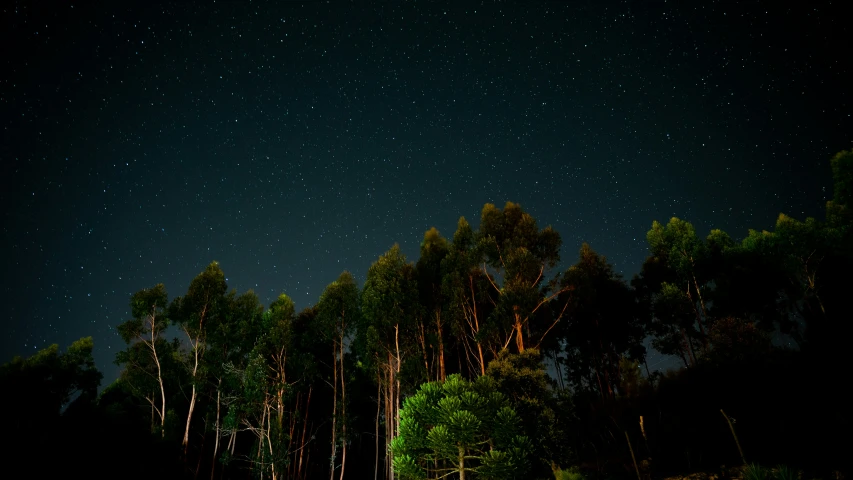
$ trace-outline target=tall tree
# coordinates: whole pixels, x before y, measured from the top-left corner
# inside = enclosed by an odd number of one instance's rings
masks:
[[[560,235],[550,226],[540,230],[535,219],[523,210],[520,205],[508,201],[502,211],[492,204],[487,204],[482,208],[480,228],[476,236],[478,245],[484,256],[484,262],[494,270],[495,274],[489,276],[499,299],[494,313],[501,322],[508,323],[509,331],[505,342],[507,346],[514,335],[518,353],[525,349],[525,338],[533,332],[537,334],[534,345],[538,346],[550,330],[562,318],[562,309],[549,326],[530,326],[540,309],[566,291],[547,280],[549,271],[556,266],[560,259],[559,252],[561,241]]]
[[[152,413],[156,412],[159,419],[161,437],[165,436],[166,398],[164,383],[163,352],[170,347],[163,338],[163,334],[169,323],[166,311],[168,297],[163,284],[158,284],[152,288],[140,290],[132,295],[130,305],[133,318],[118,326],[118,333],[128,345],[127,349],[117,354],[116,363],[120,365],[126,365],[126,372],[132,375],[140,372],[142,378],[151,378],[156,386],[150,390],[146,386],[140,395],[151,405]]]
[[[229,399],[234,397],[235,375],[245,369],[248,354],[252,349],[259,334],[259,329],[263,311],[263,306],[255,293],[251,291],[238,295],[232,290],[226,298],[222,314],[214,317],[208,329],[207,344],[207,354],[210,361],[209,369],[216,395],[214,431],[215,435],[211,471],[211,478],[213,478],[219,458],[220,444],[222,438],[223,398],[227,409]],[[232,451],[236,440],[236,430],[230,432],[229,446]]]
[[[377,381],[384,384],[385,442],[391,442],[399,430],[399,412],[402,395],[401,370],[409,352],[417,347],[410,340],[416,336],[416,321],[420,308],[417,281],[414,265],[408,262],[400,250],[399,245],[395,244],[389,251],[384,254],[369,268],[362,294],[362,311],[364,318],[364,327],[359,333],[368,337],[367,342],[375,357],[377,369]],[[386,461],[389,478],[393,479],[394,472],[391,463]]]
[[[705,259],[707,252],[705,243],[697,237],[694,227],[689,222],[673,217],[665,226],[654,220],[651,230],[647,232],[647,241],[649,245],[651,255],[661,261],[676,273],[677,281],[673,283],[683,289],[695,314],[697,324],[702,340],[703,349],[707,351],[706,323],[710,322],[703,295],[706,285],[699,270],[699,264]]]
[[[443,289],[442,263],[449,253],[449,245],[446,239],[442,237],[438,230],[433,227],[425,233],[420,249],[420,257],[416,265],[421,302],[424,307],[426,315],[430,317],[436,341],[435,350],[437,354],[438,366],[435,378],[440,381],[444,380],[446,375],[444,337],[445,324],[444,311],[447,302]]]
[[[352,275],[345,270],[334,283],[329,284],[321,295],[317,305],[320,330],[331,340],[333,363],[332,455],[331,453],[330,480],[334,480],[335,476],[337,455],[337,445],[336,436],[340,427],[341,458],[339,478],[343,479],[345,470],[347,446],[346,381],[344,366],[345,340],[359,320],[360,313],[359,292],[357,285]],[[338,410],[338,398],[340,398],[340,414]]]
[[[181,327],[188,339],[190,350],[190,361],[191,395],[182,444],[185,454],[187,453],[190,427],[198,396],[198,391],[204,382],[202,365],[208,326],[213,322],[212,318],[220,314],[225,302],[225,294],[227,290],[224,273],[219,266],[218,262],[214,261],[202,272],[193,279],[189,287],[186,295],[174,299],[170,309],[170,316]]]
[[[496,338],[498,328],[491,328],[487,323],[496,301],[491,294],[493,290],[487,274],[480,264],[482,256],[475,242],[475,233],[465,218],[460,217],[448,253],[441,264],[442,284],[442,294],[447,302],[447,311],[445,317],[450,320],[451,330],[455,337],[457,350],[463,350],[457,356],[460,363],[464,354],[469,378],[485,374],[487,362],[486,353],[495,354],[502,346]],[[459,367],[460,373],[465,369]]]
[[[560,284],[569,291],[565,295],[570,296],[567,314],[571,319],[560,332],[567,354],[567,365],[571,383],[581,388],[592,373],[599,393],[603,397],[613,397],[618,384],[620,359],[625,354],[641,360],[646,351],[642,344],[645,334],[638,315],[638,306],[633,293],[604,257],[597,254],[588,244],[584,243],[580,250],[578,261],[564,273]]]
[[[288,407],[293,382],[288,376],[288,363],[293,352],[293,325],[295,317],[294,302],[286,295],[282,294],[272,304],[268,310],[263,313],[258,336],[254,343],[254,347],[249,353],[245,370],[238,377],[240,390],[238,400],[230,406],[226,425],[228,430],[234,431],[239,428],[251,432],[255,438],[255,448],[247,453],[246,459],[258,474],[276,479],[284,477],[290,453],[289,449],[291,436],[284,419],[290,414]]]

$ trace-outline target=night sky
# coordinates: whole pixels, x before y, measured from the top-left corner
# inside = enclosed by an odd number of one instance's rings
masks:
[[[476,228],[483,203],[518,202],[544,226],[550,224],[563,235],[563,268],[573,262],[583,241],[609,258],[629,280],[648,253],[644,235],[654,221],[676,216],[693,222],[701,236],[718,227],[741,239],[749,228],[770,229],[779,213],[819,216],[831,191],[829,156],[853,145],[851,27],[842,2],[793,2],[535,1],[484,2],[362,1],[45,2],[2,1],[0,76],[0,203],[3,211],[0,360],[93,335],[96,359],[108,385],[118,372],[111,360],[123,344],[114,327],[129,317],[130,294],[163,281],[171,297],[185,292],[190,280],[212,260],[219,260],[233,289],[254,289],[267,306],[282,291],[295,299],[298,309],[315,303],[324,286],[346,268],[362,283],[370,263],[397,241],[413,261],[424,231],[434,225],[448,238],[463,214]]]

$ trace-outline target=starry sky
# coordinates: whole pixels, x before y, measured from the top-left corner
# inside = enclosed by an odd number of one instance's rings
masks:
[[[593,1],[342,1],[11,1],[0,6],[3,54],[0,60],[0,205],[2,209],[1,358],[29,354],[54,342],[64,346],[82,336],[94,336],[96,359],[109,384],[119,371],[111,362],[123,344],[114,327],[129,317],[130,294],[163,281],[171,296],[183,294],[192,278],[214,259],[220,262],[233,289],[254,289],[267,305],[282,291],[295,299],[298,309],[315,303],[324,286],[347,268],[362,282],[369,264],[397,241],[413,261],[424,231],[434,225],[448,237],[463,214],[476,226],[483,203],[513,201],[562,234],[564,268],[586,240],[630,279],[648,253],[644,235],[653,221],[676,216],[693,222],[701,236],[718,227],[741,239],[748,228],[770,229],[780,211],[798,217],[819,216],[831,190],[828,157],[853,145],[849,52],[852,26],[843,14],[843,2]]]

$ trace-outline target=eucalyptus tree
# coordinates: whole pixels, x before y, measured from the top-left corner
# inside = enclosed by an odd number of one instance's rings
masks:
[[[213,476],[219,458],[220,442],[223,436],[222,430],[223,402],[226,410],[237,394],[236,386],[238,382],[235,377],[246,369],[246,362],[260,332],[260,324],[264,309],[257,295],[251,290],[240,295],[232,290],[226,298],[222,313],[215,318],[208,330],[207,343],[210,376],[214,384],[216,398],[214,431],[215,435],[211,472]],[[233,452],[236,445],[236,430],[230,430],[227,451]]]
[[[281,294],[261,317],[259,332],[252,349],[247,355],[246,367],[239,375],[239,394],[229,408],[224,427],[229,431],[245,430],[251,432],[255,439],[255,448],[248,454],[246,459],[257,473],[263,476],[269,475],[274,479],[283,478],[289,461],[291,438],[284,418],[290,414],[288,407],[293,380],[288,377],[290,371],[288,363],[293,349],[293,326],[295,318],[294,302],[286,295]]]
[[[157,284],[152,288],[140,290],[132,295],[130,303],[132,318],[118,326],[118,332],[128,346],[126,350],[119,352],[116,357],[116,364],[125,366],[124,376],[130,386],[151,405],[152,412],[152,424],[155,412],[159,420],[161,437],[165,436],[166,404],[166,393],[164,383],[164,355],[169,349],[171,345],[162,337],[169,324],[166,310],[168,301],[167,293],[163,284]],[[141,385],[134,383],[139,379],[147,384]]]
[[[330,480],[335,478],[337,451],[337,444],[336,436],[340,427],[341,457],[339,478],[343,479],[345,471],[347,447],[346,378],[344,368],[345,340],[359,321],[360,311],[358,287],[352,275],[345,270],[334,283],[329,284],[321,295],[317,305],[319,330],[329,339],[332,349],[333,383],[332,432],[332,449],[330,463]],[[340,397],[340,412],[337,410]]]
[[[613,398],[620,377],[620,359],[624,354],[643,359],[645,351],[642,342],[645,335],[634,294],[606,258],[596,253],[588,244],[584,243],[580,250],[578,261],[565,272],[560,280],[562,286],[570,291],[567,314],[571,319],[559,333],[567,354],[567,365],[571,383],[580,388],[592,373],[600,396]]]
[[[456,230],[446,256],[441,263],[441,274],[442,278],[441,293],[447,304],[447,311],[445,317],[449,320],[457,348],[462,350],[462,354],[457,354],[458,360],[464,355],[469,377],[485,374],[488,353],[496,354],[500,347],[494,328],[489,328],[488,320],[496,302],[491,293],[492,288],[488,276],[480,265],[482,256],[475,242],[475,233],[465,218],[461,217],[458,221]]]
[[[525,339],[535,332],[536,340],[528,338],[528,346],[532,343],[537,347],[563,316],[564,308],[558,309],[555,318],[548,320],[549,325],[531,325],[540,310],[568,290],[547,279],[550,270],[557,266],[560,259],[559,252],[561,241],[560,234],[550,227],[539,229],[536,220],[516,203],[507,202],[502,211],[492,204],[486,204],[482,209],[480,227],[476,235],[478,250],[483,254],[484,272],[487,265],[493,269],[494,274],[485,272],[499,298],[493,316],[506,327],[508,332],[504,339],[504,347],[508,346],[514,336],[518,353],[525,350]]]
[[[660,222],[654,221],[646,236],[651,255],[660,260],[676,274],[676,280],[671,284],[682,290],[695,315],[696,321],[700,334],[704,352],[708,349],[706,328],[710,322],[703,294],[709,289],[708,283],[700,271],[700,265],[709,254],[705,242],[697,236],[692,224],[673,216],[665,227]]]
[[[443,287],[442,262],[447,258],[450,248],[446,239],[433,227],[425,233],[420,249],[420,257],[416,265],[421,302],[424,307],[426,315],[431,319],[432,329],[435,333],[435,349],[438,365],[435,377],[438,381],[446,378],[444,329],[446,321],[444,313],[447,300]],[[425,335],[422,330],[421,336],[425,351],[426,344]],[[432,371],[427,364],[428,374]]]
[[[213,323],[218,315],[222,315],[222,310],[225,305],[227,286],[224,273],[219,266],[218,262],[214,261],[208,265],[204,271],[199,274],[191,281],[186,295],[175,298],[169,308],[172,319],[186,334],[190,349],[189,356],[189,367],[191,382],[191,395],[182,444],[185,454],[188,448],[190,427],[198,396],[198,392],[204,381],[204,368],[203,363],[209,324]]]
[[[363,319],[359,334],[366,337],[363,341],[375,362],[377,382],[384,387],[384,406],[380,407],[381,400],[377,397],[377,410],[384,410],[386,442],[391,442],[399,428],[399,412],[401,400],[401,369],[410,352],[417,349],[416,343],[411,341],[417,334],[417,319],[421,309],[416,274],[414,265],[408,262],[396,243],[392,248],[370,266],[363,289],[361,302]],[[394,473],[390,463],[386,461],[386,468],[391,479]]]

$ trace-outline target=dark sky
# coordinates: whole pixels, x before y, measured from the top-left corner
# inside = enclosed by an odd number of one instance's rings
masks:
[[[828,160],[832,153],[853,146],[850,23],[841,3],[810,2],[516,1],[501,2],[349,1],[50,2],[9,0],[0,7],[3,54],[0,58],[0,204],[2,208],[2,359],[92,334],[98,363],[110,382],[118,370],[110,363],[122,343],[114,327],[129,316],[130,294],[163,281],[171,295],[182,295],[191,279],[213,260],[221,262],[231,288],[255,290],[266,304],[283,291],[294,298],[299,308],[315,303],[323,287],[347,268],[362,282],[370,263],[397,241],[414,261],[423,232],[434,225],[449,237],[462,214],[477,225],[482,204],[514,201],[562,234],[564,264],[571,264],[583,240],[608,257],[627,278],[637,272],[647,252],[644,236],[653,221],[676,216],[692,221],[703,237],[712,226],[741,239],[748,228],[771,228],[780,210],[797,217],[820,214],[831,189]]]

